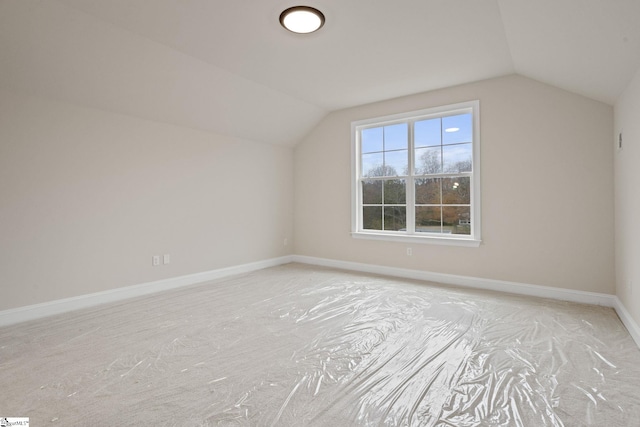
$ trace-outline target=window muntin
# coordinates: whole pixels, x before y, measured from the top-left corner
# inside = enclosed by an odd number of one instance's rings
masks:
[[[441,108],[354,123],[354,195],[353,230],[355,234],[402,236],[428,238],[446,238],[479,241],[479,154],[478,101]]]

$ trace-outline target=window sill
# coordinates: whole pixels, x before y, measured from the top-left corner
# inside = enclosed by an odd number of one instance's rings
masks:
[[[479,247],[481,243],[481,240],[466,238],[442,237],[438,236],[404,235],[369,232],[351,232],[352,237],[359,239],[380,240],[398,242],[428,244],[469,247]]]

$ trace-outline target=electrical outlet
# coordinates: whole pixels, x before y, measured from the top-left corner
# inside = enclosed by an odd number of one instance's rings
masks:
[[[406,252],[407,256],[412,256],[412,247],[411,249],[410,247],[406,249]]]
[[[284,246],[287,246],[288,244],[288,239],[286,238],[284,238],[283,243]]]
[[[152,257],[152,266],[159,266],[160,264],[160,256],[158,255],[156,255]]]
[[[164,254],[163,257],[163,264],[170,264],[170,254]]]

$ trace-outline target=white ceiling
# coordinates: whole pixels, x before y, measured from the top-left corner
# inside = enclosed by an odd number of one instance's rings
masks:
[[[279,27],[279,12],[299,2],[271,0],[0,0],[0,84],[11,88],[89,106],[262,142],[295,145],[328,111],[513,73],[518,73],[612,105],[640,65],[640,0],[395,0],[314,0],[304,3],[324,11],[327,21],[319,33],[297,36]]]

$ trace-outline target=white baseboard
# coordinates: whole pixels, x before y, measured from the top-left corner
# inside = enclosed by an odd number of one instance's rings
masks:
[[[304,256],[293,255],[293,262],[337,268],[362,272],[392,276],[440,283],[472,288],[497,291],[530,296],[612,307],[615,307],[614,295],[582,291],[496,280],[422,271],[359,263]]]
[[[0,311],[0,326],[8,325],[41,318],[76,310],[150,294],[192,285],[239,274],[245,273],[292,262],[292,256],[286,256],[235,266],[161,280],[90,294],[11,309]]]
[[[626,327],[632,337],[638,346],[640,348],[640,326],[634,320],[623,304],[616,295],[614,302],[614,307],[618,315],[622,322]]]

